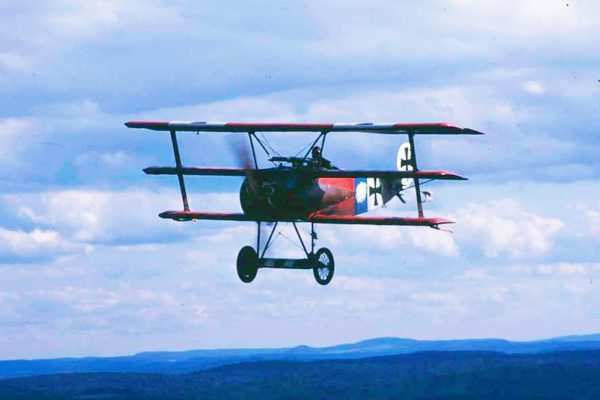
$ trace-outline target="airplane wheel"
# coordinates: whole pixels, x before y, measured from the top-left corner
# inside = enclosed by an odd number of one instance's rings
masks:
[[[253,281],[257,274],[258,255],[254,248],[250,246],[245,246],[239,251],[237,259],[237,273],[241,281],[245,283],[249,283]]]
[[[331,280],[334,274],[334,259],[332,253],[329,249],[325,248],[320,248],[314,256],[314,260],[317,265],[313,269],[314,276],[317,282],[321,285],[327,285]]]

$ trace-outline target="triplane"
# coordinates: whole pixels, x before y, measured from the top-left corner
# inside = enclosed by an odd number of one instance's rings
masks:
[[[163,211],[159,217],[179,221],[202,220],[247,221],[257,222],[257,247],[245,246],[239,251],[237,259],[237,274],[244,283],[253,282],[259,268],[312,269],[317,283],[327,285],[334,275],[334,257],[328,248],[320,248],[315,253],[316,224],[354,224],[412,226],[422,226],[440,229],[440,225],[453,222],[442,218],[424,218],[423,204],[430,192],[421,192],[421,185],[431,180],[466,180],[453,172],[441,170],[427,171],[418,169],[413,136],[434,134],[449,135],[477,135],[483,133],[443,123],[411,124],[389,123],[244,123],[132,121],[125,123],[127,127],[170,132],[175,161],[175,167],[147,167],[144,172],[151,175],[177,175],[183,203],[183,211]],[[408,142],[401,145],[397,154],[396,170],[340,170],[323,157],[322,153],[328,133],[363,132],[381,134],[407,134]],[[180,131],[201,132],[241,132],[247,134],[252,155],[242,155],[243,168],[186,167],[182,165],[176,133]],[[238,176],[245,177],[240,190],[240,202],[243,213],[223,213],[190,211],[184,179],[186,175]],[[308,132],[316,135],[303,156],[295,157],[272,156],[268,141],[256,134],[265,132]],[[265,258],[278,224],[283,222],[291,223],[305,254],[305,258],[297,259]],[[396,196],[403,202],[402,192],[414,187],[418,216],[413,218],[399,217],[362,217],[358,216],[385,204]],[[256,152],[256,143],[266,153],[273,168],[259,168]],[[301,222],[310,223],[310,245],[308,249],[296,225]],[[271,231],[265,243],[261,247],[261,223],[272,224]]]

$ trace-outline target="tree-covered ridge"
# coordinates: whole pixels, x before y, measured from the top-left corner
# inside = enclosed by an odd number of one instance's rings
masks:
[[[5,399],[213,399],[303,399],[307,398],[380,399],[492,398],[549,399],[575,398],[590,399],[600,398],[600,351],[571,351],[539,354],[507,354],[488,352],[425,352],[403,355],[347,360],[329,360],[305,362],[269,361],[224,366],[196,373],[175,375],[155,374],[122,374],[110,373],[88,374],[61,374],[0,381],[0,398]]]

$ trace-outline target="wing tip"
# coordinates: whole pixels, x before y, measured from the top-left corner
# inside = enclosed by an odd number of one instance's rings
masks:
[[[133,128],[158,129],[168,127],[169,123],[168,121],[147,121],[131,120],[133,121],[128,121],[124,123],[125,126],[129,128]]]
[[[486,135],[483,132],[468,128],[463,128],[463,132],[464,130],[465,134],[472,135]]]
[[[191,219],[185,215],[187,211],[164,211],[159,214],[159,217],[165,219],[169,219],[177,221],[187,221]]]
[[[431,221],[432,223],[431,225],[433,226],[449,224],[453,224],[456,222],[454,221],[443,218],[424,218]]]
[[[474,129],[468,128],[463,128],[454,124],[448,122],[444,122],[439,125],[441,125],[447,128],[458,131],[462,134],[469,135],[484,135],[486,134],[482,132]]]

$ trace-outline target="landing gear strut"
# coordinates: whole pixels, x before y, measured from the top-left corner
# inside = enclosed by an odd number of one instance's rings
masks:
[[[312,269],[316,281],[321,285],[327,285],[332,280],[334,272],[334,260],[332,252],[327,248],[321,248],[315,253],[314,249],[317,236],[315,229],[315,224],[311,222],[311,244],[310,253],[307,249],[295,222],[292,222],[293,226],[306,257],[307,258],[295,259],[269,258],[264,257],[267,250],[272,243],[273,236],[278,225],[278,221],[274,223],[271,232],[265,245],[261,252],[260,234],[261,222],[257,222],[257,247],[256,251],[252,246],[246,246],[242,248],[238,254],[237,261],[237,272],[240,279],[245,283],[250,283],[255,279],[258,269],[263,268],[298,269]]]

